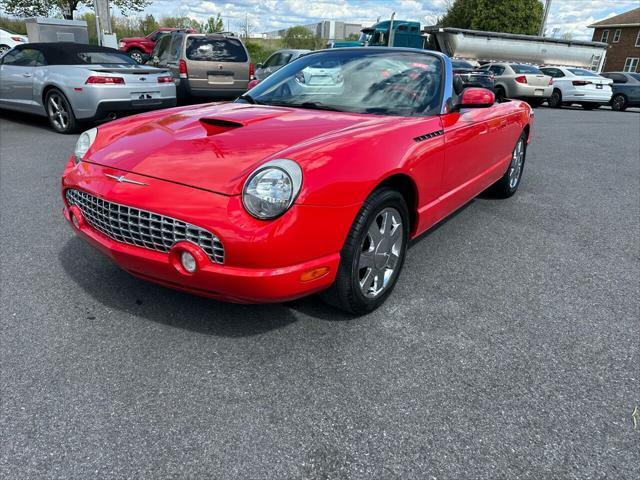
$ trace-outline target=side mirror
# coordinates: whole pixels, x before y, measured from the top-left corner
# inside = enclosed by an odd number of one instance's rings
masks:
[[[263,68],[263,64],[261,63],[257,63],[256,66],[256,68],[260,69]]]
[[[249,90],[255,87],[260,81],[261,80],[255,79],[251,80],[250,80],[247,87],[248,89]]]
[[[484,108],[491,107],[495,102],[495,94],[489,90],[484,88],[471,87],[465,89],[462,94],[457,106],[457,109],[466,108]]]

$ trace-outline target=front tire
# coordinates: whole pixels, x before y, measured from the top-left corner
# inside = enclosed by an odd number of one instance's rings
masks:
[[[627,106],[627,101],[626,97],[622,94],[615,94],[611,100],[611,106],[614,111],[622,111],[626,110]]]
[[[3,44],[1,45],[0,46],[0,57],[1,57],[10,50],[11,50],[11,47],[7,45]]]
[[[131,49],[128,53],[128,54],[136,63],[141,64],[143,63],[143,51],[138,49]]]
[[[64,134],[70,134],[75,132],[78,128],[78,124],[72,108],[70,104],[64,95],[60,90],[53,88],[47,93],[45,103],[46,110],[50,125],[56,132]]]
[[[498,198],[507,198],[513,196],[519,187],[522,176],[526,155],[526,134],[523,132],[519,138],[513,151],[510,164],[502,178],[489,188],[489,193]]]
[[[352,226],[341,252],[341,258],[335,282],[322,296],[325,301],[330,304],[355,315],[361,315],[372,311],[381,305],[392,292],[404,263],[409,235],[409,214],[405,200],[398,191],[387,188],[383,188],[376,191],[365,201]]]

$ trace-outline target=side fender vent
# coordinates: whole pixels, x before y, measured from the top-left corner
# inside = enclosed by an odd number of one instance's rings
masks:
[[[433,132],[413,138],[414,142],[421,142],[434,137],[440,136],[444,134],[444,130],[438,130]]]

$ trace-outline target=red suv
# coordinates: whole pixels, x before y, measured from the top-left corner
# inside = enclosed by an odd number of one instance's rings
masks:
[[[158,40],[164,35],[177,30],[184,30],[188,33],[197,33],[197,31],[193,29],[164,28],[160,28],[144,37],[124,38],[119,41],[119,50],[128,53],[137,63],[142,63],[144,59],[142,55],[150,55]]]

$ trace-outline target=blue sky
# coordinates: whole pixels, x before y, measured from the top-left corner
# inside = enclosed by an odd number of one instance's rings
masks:
[[[392,12],[396,11],[396,18],[419,21],[423,24],[429,24],[445,11],[447,0],[244,0],[222,1],[170,0],[156,0],[144,11],[158,17],[165,15],[185,15],[201,20],[220,12],[231,30],[236,30],[239,23],[247,15],[256,33],[279,29],[324,20],[336,20],[370,24],[374,22],[378,16],[388,18]],[[548,32],[557,29],[556,36],[571,32],[574,39],[591,39],[592,30],[585,27],[594,22],[621,13],[640,6],[640,0],[552,0],[552,7],[548,21]]]

